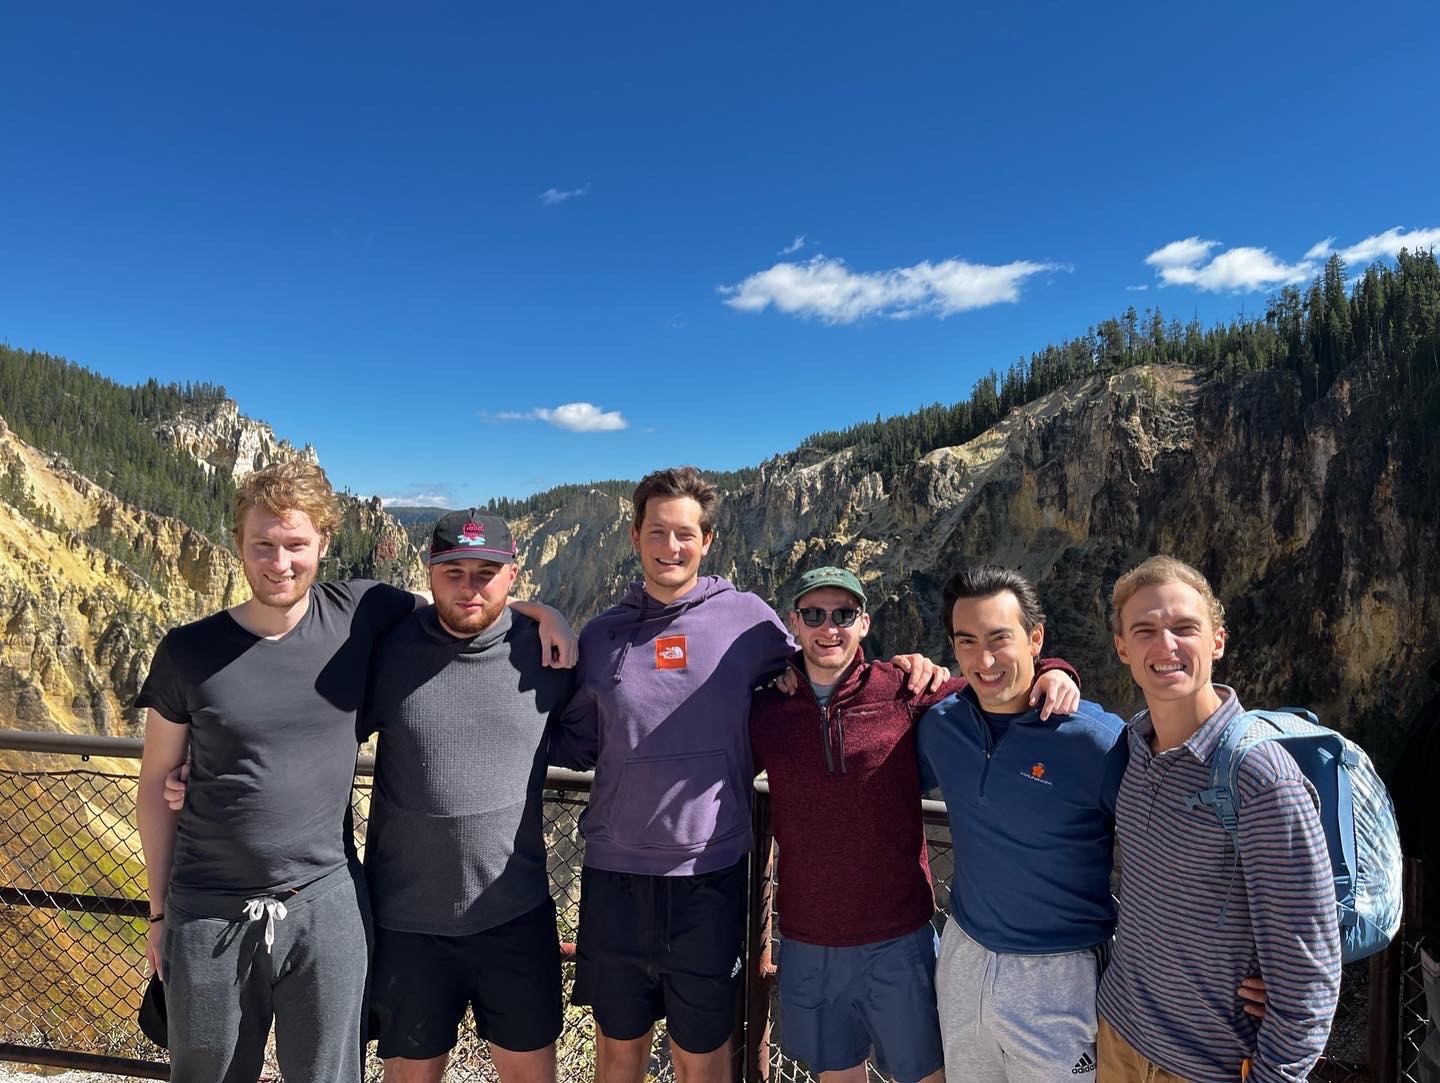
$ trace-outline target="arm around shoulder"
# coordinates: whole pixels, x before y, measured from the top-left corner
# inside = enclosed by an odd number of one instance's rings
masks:
[[[523,601],[511,598],[507,603],[511,608],[536,621],[539,626],[541,645],[542,665],[563,668],[573,668],[578,662],[578,638],[564,616],[551,606],[535,601]]]

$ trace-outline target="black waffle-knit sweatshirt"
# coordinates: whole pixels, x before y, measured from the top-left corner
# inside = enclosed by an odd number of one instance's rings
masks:
[[[366,845],[365,863],[376,925],[396,931],[459,936],[498,926],[542,903],[549,896],[541,792],[550,751],[550,721],[566,706],[574,689],[573,671],[542,667],[537,623],[506,608],[492,626],[470,640],[454,637],[440,625],[432,606],[399,623],[377,644],[360,736],[378,732],[377,770]]]

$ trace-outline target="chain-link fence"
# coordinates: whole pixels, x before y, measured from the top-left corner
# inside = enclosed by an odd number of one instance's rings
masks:
[[[142,1037],[135,1020],[144,986],[145,901],[144,868],[133,823],[137,742],[87,742],[95,757],[57,754],[5,755],[6,748],[35,747],[37,735],[0,735],[0,1058],[164,1078],[165,1054]],[[1337,1083],[1419,1082],[1415,1061],[1426,1019],[1418,942],[1404,935],[1390,954],[1347,968],[1327,1057],[1313,1078]],[[769,858],[769,803],[762,786],[755,803],[757,850],[752,866],[750,974],[736,1046],[736,1077],[810,1083],[812,1075],[782,1053],[783,1021],[777,1018],[771,951],[777,940],[770,910],[774,870]],[[564,980],[568,1006],[583,851],[577,820],[588,796],[584,780],[556,771],[548,782],[544,810],[550,877],[566,959]],[[588,1083],[593,1077],[594,1023],[588,1010],[568,1007],[557,1051],[560,1080]],[[497,1079],[467,1019],[447,1077],[456,1083]],[[952,870],[952,851],[943,813],[932,806],[926,816],[931,864],[942,909]],[[362,772],[355,793],[357,843],[363,848],[371,778]],[[657,1081],[673,1079],[662,1032],[652,1052],[650,1077]],[[379,1079],[379,1064],[371,1059],[366,1078]]]
[[[163,1054],[140,1036],[134,1020],[145,981],[142,967],[147,926],[143,866],[132,827],[135,778],[96,770],[0,772],[0,960],[0,1041],[29,1047],[62,1049],[150,1061]]]

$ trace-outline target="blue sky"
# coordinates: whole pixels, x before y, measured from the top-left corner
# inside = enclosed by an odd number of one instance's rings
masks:
[[[333,480],[363,494],[457,505],[687,461],[718,469],[755,464],[813,432],[967,396],[977,376],[1134,305],[1207,322],[1262,311],[1266,296],[1336,249],[1360,266],[1400,243],[1440,244],[1440,125],[1435,77],[1440,18],[1433,3],[1307,4],[675,4],[149,5],[135,14],[100,5],[19,5],[6,13],[0,83],[0,340],[65,356],[118,380],[211,380],[290,440],[314,443]]]

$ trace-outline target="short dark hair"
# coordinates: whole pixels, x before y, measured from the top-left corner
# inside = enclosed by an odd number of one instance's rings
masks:
[[[718,493],[715,487],[704,479],[697,467],[686,465],[653,471],[642,478],[633,495],[633,525],[638,530],[642,524],[648,501],[653,498],[661,499],[687,497],[694,499],[700,505],[702,534],[713,534],[713,513],[718,500]]]
[[[1033,583],[1018,571],[995,565],[980,565],[957,572],[948,579],[942,590],[942,621],[948,638],[953,638],[953,607],[959,599],[984,598],[1008,591],[1015,596],[1019,604],[1023,630],[1028,634],[1045,622],[1045,615]]]

